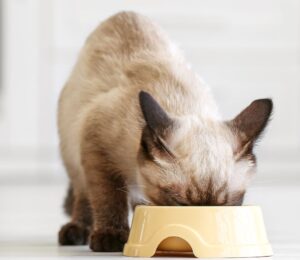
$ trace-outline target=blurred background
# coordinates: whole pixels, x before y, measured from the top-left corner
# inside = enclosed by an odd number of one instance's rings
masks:
[[[300,36],[300,1],[296,0],[191,0],[187,1],[177,0],[164,1],[158,0],[118,1],[82,0],[0,0],[1,19],[0,24],[0,157],[0,247],[8,252],[13,243],[56,243],[56,234],[59,228],[66,220],[62,212],[61,206],[67,184],[67,180],[59,157],[56,124],[56,108],[59,93],[71,70],[80,49],[89,33],[103,20],[120,10],[133,10],[149,16],[162,26],[174,41],[179,45],[194,68],[212,88],[221,110],[225,118],[232,118],[253,100],[258,98],[269,97],[273,98],[275,105],[274,116],[265,136],[257,147],[258,161],[258,175],[250,189],[246,200],[247,204],[260,204],[263,208],[270,239],[280,252],[289,252],[300,240],[298,221],[300,217]],[[291,223],[283,227],[283,223]]]

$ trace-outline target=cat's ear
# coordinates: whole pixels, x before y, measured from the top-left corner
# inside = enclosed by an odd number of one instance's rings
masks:
[[[174,125],[174,121],[167,113],[150,94],[142,90],[139,94],[139,101],[142,113],[146,123],[144,130],[143,128],[141,144],[144,151],[149,156],[153,158],[162,157],[172,157],[173,155],[168,145],[168,140],[172,132]]]
[[[273,103],[271,99],[259,99],[254,101],[239,114],[231,121],[229,123],[230,126],[236,135],[237,135],[240,148],[242,148],[246,146],[250,146],[252,150],[253,144],[260,136],[267,125],[271,116],[273,108]]]

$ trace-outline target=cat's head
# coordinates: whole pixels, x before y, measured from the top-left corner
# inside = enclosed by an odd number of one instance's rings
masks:
[[[139,183],[147,200],[156,205],[241,205],[249,182],[256,170],[256,160],[253,150],[254,145],[268,123],[272,110],[273,105],[270,99],[255,100],[231,121],[214,121],[207,119],[201,119],[195,116],[184,116],[179,118],[171,117],[150,94],[142,91],[139,96],[140,105],[146,124],[143,130],[138,158],[139,168]]]

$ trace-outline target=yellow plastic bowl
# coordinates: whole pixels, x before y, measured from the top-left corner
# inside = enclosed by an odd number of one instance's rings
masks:
[[[157,251],[170,253],[187,252],[191,252],[197,257],[254,257],[269,256],[273,255],[271,246],[268,241],[260,208],[257,206],[229,206],[221,207],[217,206],[204,207],[200,206],[196,207],[190,206],[179,207],[175,206],[139,206],[135,209],[129,238],[124,248],[123,254],[126,256],[147,257],[153,256]]]

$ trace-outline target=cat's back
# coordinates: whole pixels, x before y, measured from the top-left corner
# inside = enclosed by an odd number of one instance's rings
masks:
[[[131,88],[132,84],[126,73],[131,63],[149,54],[159,57],[159,53],[165,53],[170,43],[168,38],[162,30],[148,18],[134,12],[120,12],[103,21],[88,37],[81,51],[76,64],[60,95],[58,110],[58,127],[62,146],[68,146],[69,139],[75,140],[79,138],[80,132],[80,128],[85,116],[92,107],[101,99],[105,100],[107,96],[111,97],[113,93],[119,92],[119,89]],[[74,147],[70,147],[70,149],[75,151]]]
[[[130,83],[126,74],[128,67],[136,60],[142,59],[149,54],[153,56],[163,53],[169,50],[170,43],[168,38],[162,30],[148,18],[134,12],[121,12],[112,16],[100,24],[90,35],[87,39],[84,46],[81,51],[77,62],[61,94],[60,104],[73,102],[79,110],[85,105],[93,100],[98,95],[104,94],[113,88],[120,87],[127,87]]]
[[[100,24],[88,38],[87,40],[87,44],[91,44],[92,47],[100,48],[105,46],[107,52],[109,52],[124,55],[125,58],[142,50],[145,51],[157,51],[168,46],[169,42],[168,38],[160,27],[147,17],[137,13],[129,11],[125,12],[120,12],[112,16]]]

